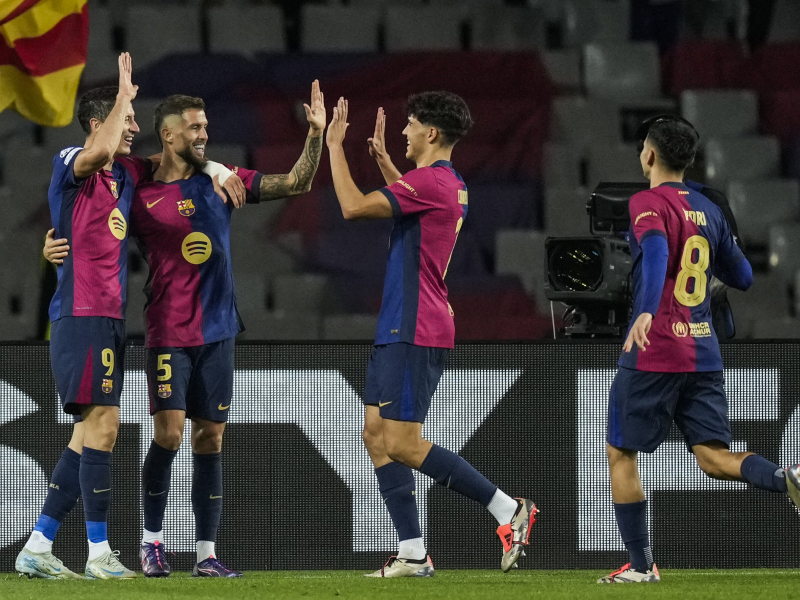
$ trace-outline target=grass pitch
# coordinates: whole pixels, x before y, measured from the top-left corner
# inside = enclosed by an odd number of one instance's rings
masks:
[[[570,599],[641,598],[695,600],[717,599],[732,600],[759,598],[774,600],[800,597],[800,570],[669,570],[661,572],[662,582],[658,584],[598,585],[595,580],[606,573],[599,571],[523,571],[505,575],[498,571],[441,570],[431,579],[366,579],[362,572],[342,571],[248,572],[239,580],[192,579],[186,573],[176,573],[167,579],[146,579],[141,576],[134,580],[120,581],[58,581],[20,578],[15,574],[0,574],[0,600],[138,600],[142,598],[202,600],[283,599],[304,599],[455,600],[519,598]]]

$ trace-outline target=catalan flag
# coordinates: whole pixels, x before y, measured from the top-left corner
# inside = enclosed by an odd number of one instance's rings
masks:
[[[0,0],[0,111],[10,108],[38,124],[49,126],[66,126],[73,118],[74,105],[80,77],[86,61],[88,38],[88,13],[87,0]]]

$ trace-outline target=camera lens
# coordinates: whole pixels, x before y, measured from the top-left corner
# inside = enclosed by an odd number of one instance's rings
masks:
[[[555,247],[550,256],[550,276],[559,291],[595,291],[603,281],[603,257],[601,247],[596,242],[576,241],[566,241]]]

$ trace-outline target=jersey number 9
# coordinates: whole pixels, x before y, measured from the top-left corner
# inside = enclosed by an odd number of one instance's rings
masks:
[[[699,235],[695,235],[688,238],[685,243],[681,259],[681,269],[678,274],[673,295],[679,303],[688,307],[698,306],[705,300],[708,280],[706,270],[709,266],[710,256],[709,243],[707,239]],[[692,291],[688,292],[690,279],[692,282]]]

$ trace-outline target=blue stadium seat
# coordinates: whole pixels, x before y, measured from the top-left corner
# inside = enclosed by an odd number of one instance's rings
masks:
[[[209,50],[213,53],[237,53],[245,55],[252,55],[257,52],[282,53],[286,51],[285,30],[283,12],[279,6],[265,6],[241,5],[235,7],[227,6],[211,7],[207,13],[209,40]]]

